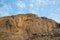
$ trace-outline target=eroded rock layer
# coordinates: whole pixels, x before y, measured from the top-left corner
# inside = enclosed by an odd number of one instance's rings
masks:
[[[46,18],[47,17],[38,17],[37,15],[33,14],[21,14],[13,16],[9,16],[1,18],[0,19],[0,40],[34,40],[32,39],[36,40],[38,39],[34,39],[35,35],[40,35],[44,34],[45,33],[49,33],[53,31],[55,30],[53,29],[56,29],[58,25],[59,24],[54,21],[54,20]],[[31,36],[32,38],[30,38]],[[40,40],[39,38],[38,40]],[[32,36],[33,36],[34,37],[32,37]],[[37,36],[37,37],[38,37],[39,36]]]

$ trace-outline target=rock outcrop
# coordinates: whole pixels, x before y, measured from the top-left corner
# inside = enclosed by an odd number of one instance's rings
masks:
[[[49,19],[45,17],[38,17],[37,15],[33,14],[18,14],[20,15],[16,15],[4,17],[0,18],[0,40],[30,40],[34,39],[30,37],[34,36],[35,37],[35,35],[41,35],[45,33],[49,33],[53,31],[55,31],[53,30],[57,28],[58,25],[59,27],[58,23],[51,19]],[[37,39],[37,40],[38,40],[39,39]],[[35,40],[36,40],[36,39],[35,39]]]

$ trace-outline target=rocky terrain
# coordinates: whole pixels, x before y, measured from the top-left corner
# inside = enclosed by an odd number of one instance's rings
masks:
[[[37,15],[33,14],[20,14],[18,15],[9,16],[1,17],[0,20],[0,40],[60,40],[59,36],[60,38],[60,24],[55,21],[51,19],[49,19],[45,17],[38,17]]]

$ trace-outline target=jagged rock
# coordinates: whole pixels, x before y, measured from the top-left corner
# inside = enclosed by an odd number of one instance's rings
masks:
[[[34,40],[30,38],[31,37],[33,36],[35,38],[36,38],[35,35],[38,35],[38,34],[43,34],[48,32],[48,33],[54,30],[54,29],[56,29],[57,26],[57,23],[53,20],[52,19],[49,19],[45,17],[38,17],[37,15],[34,14],[19,14],[19,15],[14,15],[14,16],[7,16],[7,17],[0,18],[0,40]],[[30,38],[30,39],[29,38]]]

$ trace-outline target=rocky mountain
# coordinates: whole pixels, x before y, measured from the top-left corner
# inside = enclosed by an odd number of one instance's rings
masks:
[[[46,35],[47,36],[49,35],[49,38],[50,36],[54,36],[54,34],[55,32],[54,31],[56,31],[56,29],[60,28],[60,24],[53,20],[52,19],[49,19],[45,17],[38,17],[37,15],[34,14],[19,14],[19,15],[13,15],[13,16],[5,16],[5,17],[0,18],[0,40],[42,40],[39,38],[44,37]],[[45,39],[42,39],[45,40]],[[53,33],[54,32],[54,33]],[[52,33],[53,33],[53,34]],[[51,39],[50,39],[51,40]]]

